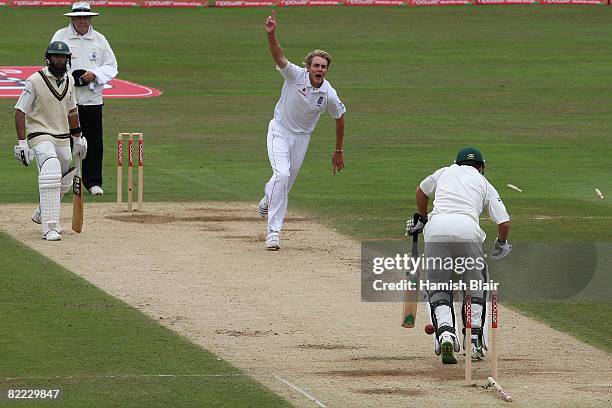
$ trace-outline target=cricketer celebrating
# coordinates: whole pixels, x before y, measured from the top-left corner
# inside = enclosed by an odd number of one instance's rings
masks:
[[[39,175],[38,179],[40,199],[40,205],[32,215],[32,221],[42,225],[43,239],[50,241],[61,240],[59,221],[61,196],[71,189],[75,169],[70,167],[71,157],[70,137],[72,136],[75,154],[82,159],[86,156],[87,148],[86,139],[82,137],[74,90],[74,79],[66,73],[70,67],[71,53],[67,44],[60,41],[54,41],[48,47],[45,54],[46,67],[31,75],[27,80],[23,91],[15,106],[15,122],[18,144],[14,149],[16,159],[25,166],[29,165],[34,155],[38,165]]]
[[[480,151],[472,146],[459,151],[453,165],[439,169],[422,181],[416,191],[416,203],[418,212],[407,223],[407,234],[413,235],[424,231],[426,260],[449,255],[454,259],[461,258],[468,258],[484,260],[482,245],[485,241],[486,235],[479,225],[479,217],[486,206],[490,217],[498,225],[498,234],[490,258],[495,260],[503,258],[511,252],[512,246],[508,243],[507,238],[510,228],[510,218],[496,190],[484,176],[485,161]],[[457,362],[454,352],[460,352],[460,346],[455,330],[455,317],[453,301],[453,292],[449,290],[427,290],[431,320],[436,329],[434,337],[434,348],[437,355],[442,354],[442,363],[453,364]],[[471,294],[473,303],[471,317],[472,336],[470,340],[472,359],[483,359],[487,348],[486,299],[488,294],[483,290],[472,290]],[[427,268],[428,278],[441,282],[448,282],[451,276],[452,270],[433,267]],[[488,282],[486,263],[484,268],[473,267],[467,272],[463,279]],[[432,212],[427,216],[428,201],[431,194],[435,194]],[[462,315],[465,323],[466,316],[463,310]],[[466,350],[466,338],[462,342]]]
[[[322,112],[326,111],[336,120],[336,143],[332,161],[332,170],[334,174],[344,169],[343,150],[344,126],[344,114],[346,110],[334,89],[325,78],[331,63],[331,57],[326,51],[314,50],[306,56],[304,62],[305,68],[301,68],[286,59],[275,35],[277,25],[274,10],[266,20],[265,27],[271,54],[284,81],[280,98],[276,105],[273,118],[269,124],[267,138],[267,151],[273,174],[265,187],[265,195],[259,203],[258,210],[261,217],[268,217],[266,244],[268,250],[280,250],[280,232],[287,209],[288,195],[298,174],[307,150],[310,138]]]

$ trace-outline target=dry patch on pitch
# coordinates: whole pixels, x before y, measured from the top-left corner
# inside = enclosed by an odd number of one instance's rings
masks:
[[[87,204],[83,234],[66,231],[61,242],[52,243],[40,240],[39,227],[29,220],[33,205],[3,205],[0,225],[7,233],[198,344],[218,354],[298,406],[311,408],[317,405],[279,379],[287,380],[329,407],[369,407],[506,406],[493,390],[463,386],[463,356],[457,365],[443,366],[433,353],[431,338],[424,333],[425,311],[420,307],[416,329],[408,330],[400,328],[401,305],[393,303],[366,303],[360,302],[359,243],[296,214],[291,214],[282,236],[283,250],[269,253],[262,248],[265,223],[256,216],[256,204],[230,203],[146,203],[144,213],[117,212],[112,204]],[[611,404],[612,356],[502,307],[500,313],[500,382],[513,397],[516,406],[605,406]],[[489,372],[488,362],[475,362],[473,378],[483,385]],[[62,223],[69,228],[70,206],[64,205]],[[68,307],[114,307],[101,304],[81,304]]]

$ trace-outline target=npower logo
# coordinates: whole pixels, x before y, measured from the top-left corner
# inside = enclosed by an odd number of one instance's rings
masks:
[[[282,2],[281,0],[281,5],[288,6],[299,6],[308,5],[310,2],[310,0],[283,0]]]

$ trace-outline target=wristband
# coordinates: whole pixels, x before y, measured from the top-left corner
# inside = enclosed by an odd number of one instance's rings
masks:
[[[80,133],[81,133],[82,128],[81,127],[77,127],[75,128],[71,128],[70,130],[70,134],[72,135],[76,135]]]
[[[497,239],[498,243],[502,245],[506,244],[507,240],[503,240],[503,241],[498,238]]]
[[[344,149],[337,149],[336,148],[335,153],[343,153]]]

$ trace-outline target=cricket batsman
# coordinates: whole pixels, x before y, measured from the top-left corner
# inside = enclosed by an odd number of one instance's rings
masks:
[[[15,124],[18,142],[14,149],[15,158],[24,166],[28,166],[35,157],[39,172],[38,181],[40,198],[39,205],[32,215],[32,220],[42,226],[42,238],[48,241],[61,241],[61,228],[59,224],[60,208],[60,198],[71,188],[75,171],[70,165],[72,158],[70,140],[72,136],[74,153],[82,159],[86,156],[87,142],[81,135],[81,131],[74,92],[74,80],[67,72],[70,65],[71,53],[67,44],[60,41],[53,41],[47,48],[45,54],[46,67],[34,73],[26,80],[25,87],[15,106]]]
[[[425,244],[425,262],[432,262],[425,268],[429,280],[439,282],[448,282],[457,271],[448,269],[435,262],[436,259],[481,259],[484,267],[478,268],[475,262],[473,267],[466,269],[462,276],[462,280],[488,281],[487,270],[482,247],[486,237],[479,224],[480,215],[486,207],[490,217],[497,225],[498,234],[490,258],[495,260],[503,258],[510,254],[512,247],[507,240],[510,228],[510,217],[497,191],[484,176],[485,160],[479,149],[467,146],[459,151],[454,164],[437,170],[422,181],[416,190],[416,200],[417,212],[407,223],[407,234],[412,235],[424,232]],[[456,324],[453,300],[453,290],[428,290],[427,294],[431,321],[435,328],[434,339],[434,348],[436,355],[442,355],[443,364],[456,364],[455,352],[460,352],[460,345],[456,331]],[[467,342],[464,333],[463,345],[467,355],[467,344],[471,344],[471,358],[479,360],[484,358],[487,347],[486,301],[488,292],[484,290],[471,291],[472,303],[472,315],[466,317],[462,307],[462,320],[471,318],[472,336]],[[435,195],[432,212],[427,215],[429,199]]]

